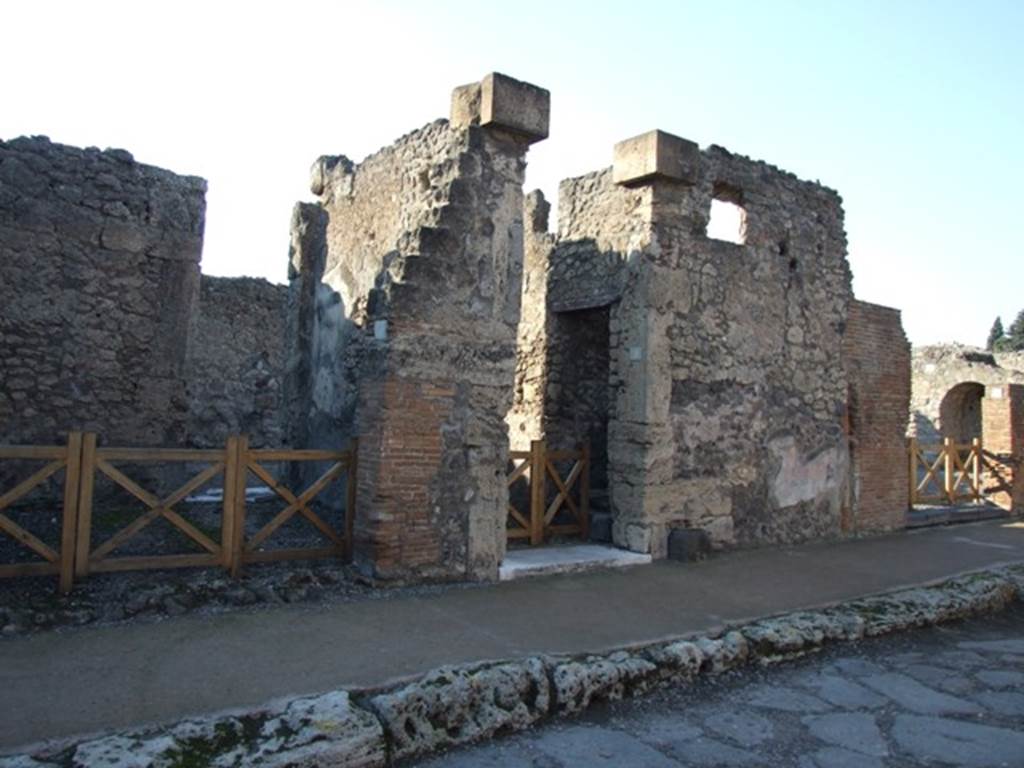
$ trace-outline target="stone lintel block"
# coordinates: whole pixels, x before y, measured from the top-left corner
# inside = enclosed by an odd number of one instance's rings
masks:
[[[547,90],[499,73],[490,73],[481,82],[457,87],[452,93],[451,121],[455,126],[477,125],[506,131],[531,144],[547,138],[549,132],[550,94]]]
[[[617,143],[614,148],[613,181],[624,186],[646,184],[657,178],[692,184],[696,181],[700,158],[699,148],[696,143],[659,130],[654,130]]]

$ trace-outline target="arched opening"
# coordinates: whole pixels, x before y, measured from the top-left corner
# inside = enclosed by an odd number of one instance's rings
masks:
[[[950,389],[943,398],[940,407],[940,429],[942,436],[952,438],[959,443],[967,443],[974,439],[982,437],[982,417],[981,404],[985,391],[984,385],[976,382],[963,382]]]

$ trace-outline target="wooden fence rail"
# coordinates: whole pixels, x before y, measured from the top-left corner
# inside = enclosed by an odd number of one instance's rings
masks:
[[[980,439],[974,438],[970,444],[958,444],[951,438],[945,438],[941,444],[923,444],[911,436],[908,441],[910,505],[923,504],[954,504],[964,501],[979,502],[983,497],[982,480],[982,448]]]
[[[510,541],[528,539],[531,546],[538,546],[552,534],[578,535],[585,540],[589,535],[590,449],[588,443],[574,450],[549,450],[545,440],[534,440],[529,451],[509,451],[510,469],[507,475],[507,484],[510,490],[507,536]],[[512,489],[522,482],[528,490],[528,510],[520,509],[512,499]],[[557,466],[557,462],[572,463],[564,478]],[[563,511],[568,513],[568,521],[558,521],[558,515]],[[553,497],[549,502],[548,481],[552,483]],[[573,488],[577,489],[574,499]]]
[[[246,435],[229,437],[223,449],[170,449],[98,447],[96,433],[71,432],[65,446],[0,446],[0,460],[47,461],[43,467],[0,496],[0,531],[43,558],[40,562],[0,565],[0,577],[58,573],[60,591],[70,591],[74,578],[97,572],[184,567],[222,567],[238,577],[245,563],[328,557],[350,558],[355,505],[356,440],[349,450],[250,449]],[[63,469],[64,477],[60,548],[56,550],[2,513],[5,509]],[[96,545],[92,540],[97,530],[93,514],[96,503],[96,481],[102,476],[145,507],[141,514]],[[165,520],[200,552],[136,556],[115,554],[159,519]],[[211,535],[176,509],[192,495],[220,478],[222,490],[218,535]],[[123,465],[207,465],[198,472],[189,467],[190,478],[162,498],[145,488],[145,481],[132,477]],[[246,536],[246,489],[249,476],[254,476],[287,505],[253,535]],[[330,462],[329,469],[301,493],[290,489],[265,466],[273,462]],[[327,546],[267,548],[267,540],[295,515],[303,517],[326,542]],[[341,477],[347,478],[344,522],[334,527],[311,508],[311,503]]]

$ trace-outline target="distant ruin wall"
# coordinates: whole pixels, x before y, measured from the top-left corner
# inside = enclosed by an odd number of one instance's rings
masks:
[[[240,277],[236,278],[214,277],[202,275],[199,299],[191,330],[187,354],[186,377],[189,403],[188,444],[197,447],[222,447],[230,434],[247,434],[253,447],[281,447],[285,442],[282,394],[284,363],[285,314],[288,288],[259,278]]]
[[[180,445],[185,439],[189,414],[184,372],[189,323],[196,304],[205,209],[206,182],[135,162],[124,150],[77,149],[37,137],[0,141],[0,373],[0,442],[49,443],[62,440],[67,429],[96,430],[109,442],[148,445]]]
[[[1024,384],[1024,370],[1020,370],[1019,359],[1013,353],[996,355],[983,349],[960,344],[943,344],[915,347],[912,353],[912,387],[910,417],[907,432],[923,443],[936,443],[946,436],[960,437],[957,423],[943,424],[944,404],[948,422],[950,416],[963,418],[964,403],[955,388],[973,384],[976,391],[975,399],[981,398],[984,387],[1013,383]],[[980,430],[980,403],[973,414]]]
[[[853,532],[892,530],[902,528],[909,499],[909,480],[905,468],[907,460],[905,415],[910,404],[910,346],[903,330],[899,310],[854,300],[850,305],[843,341],[843,364],[848,380],[847,427],[850,435],[852,480],[850,513],[844,521],[844,529]]]

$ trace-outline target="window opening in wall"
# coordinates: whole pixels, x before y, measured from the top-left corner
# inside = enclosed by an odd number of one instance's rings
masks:
[[[746,243],[746,212],[742,205],[743,201],[742,191],[725,183],[715,183],[713,190],[709,221],[706,230],[706,237],[741,245]]]

